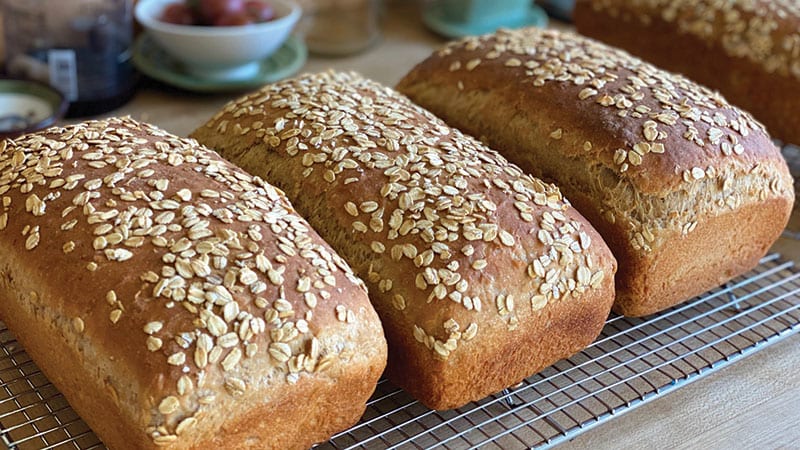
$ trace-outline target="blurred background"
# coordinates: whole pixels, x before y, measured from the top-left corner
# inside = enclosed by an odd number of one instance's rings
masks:
[[[416,12],[404,27],[425,27],[445,39],[490,32],[500,27],[545,26],[548,20],[545,11],[556,20],[568,21],[573,2],[568,0],[419,0],[412,2],[397,0],[293,0],[303,10],[299,22],[288,24],[294,35],[286,42],[278,42],[271,66],[264,64],[264,57],[244,54],[239,58],[259,59],[260,67],[243,67],[235,60],[219,72],[218,61],[197,61],[213,54],[229,54],[232,58],[248,46],[242,38],[237,42],[223,42],[223,36],[211,37],[221,48],[212,49],[199,41],[188,41],[177,33],[166,37],[157,23],[143,24],[137,2],[147,11],[151,4],[160,11],[169,3],[183,3],[183,0],[0,0],[0,77],[33,80],[55,87],[64,97],[69,106],[67,117],[92,116],[116,109],[128,102],[141,82],[158,82],[189,91],[242,90],[293,74],[304,66],[307,54],[317,57],[334,58],[357,54],[373,47],[381,39],[383,23],[399,9],[415,8]],[[244,0],[188,0],[188,4],[201,5],[251,4]],[[275,11],[280,12],[284,0],[273,0]],[[265,42],[263,37],[252,37],[250,41]]]

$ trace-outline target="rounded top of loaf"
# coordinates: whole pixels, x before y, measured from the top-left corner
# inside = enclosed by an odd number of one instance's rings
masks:
[[[793,0],[738,0],[728,1],[706,0],[590,0],[593,10],[603,11],[614,17],[620,16],[646,24],[659,20],[675,25],[680,32],[690,34],[720,48],[729,56],[746,59],[763,67],[769,72],[800,79],[800,4]]]
[[[213,432],[225,419],[218,411],[262,405],[273,388],[295,383],[312,374],[325,377],[328,370],[336,371],[361,354],[386,353],[378,319],[367,300],[364,284],[294,210],[282,192],[237,168],[194,141],[178,138],[150,125],[122,118],[86,122],[0,142],[0,240],[16,250],[12,256],[41,288],[30,294],[35,298],[49,298],[44,310],[64,314],[56,319],[83,352],[107,356],[122,370],[112,374],[107,395],[113,395],[159,446],[171,443],[201,420],[216,424],[202,429]],[[193,436],[197,443],[214,436]]]
[[[603,241],[554,186],[526,174],[475,139],[448,126],[441,120],[391,89],[352,73],[327,72],[307,75],[269,85],[229,104],[194,135],[210,145],[219,145],[226,156],[289,181],[286,188],[297,205],[306,204],[306,212],[333,207],[324,226],[336,229],[325,236],[346,255],[349,251],[356,270],[374,286],[373,302],[385,318],[385,327],[393,326],[429,350],[436,364],[467,360],[483,361],[488,357],[471,349],[497,344],[505,332],[526,332],[537,321],[525,319],[548,313],[559,304],[574,302],[610,286],[617,265]],[[282,160],[300,161],[302,169],[292,172],[298,166]],[[317,196],[327,198],[321,207]]]
[[[769,161],[785,166],[779,151],[759,123],[748,114],[728,104],[720,95],[681,76],[661,70],[622,51],[570,33],[534,28],[501,30],[494,34],[466,38],[449,44],[415,68],[400,84],[401,91],[428,78],[455,84],[467,96],[471,90],[491,90],[524,108],[527,101],[547,107],[547,119],[533,126],[548,127],[549,138],[571,143],[566,155],[589,155],[645,193],[669,192],[679,188],[684,183],[713,178],[735,166],[739,173]]]

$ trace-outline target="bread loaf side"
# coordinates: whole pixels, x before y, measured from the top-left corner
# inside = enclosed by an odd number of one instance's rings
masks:
[[[327,241],[367,280],[372,301],[381,318],[389,341],[388,376],[430,408],[452,409],[500,390],[587,346],[600,332],[610,308],[616,262],[596,231],[563,199],[558,189],[531,177],[473,139],[458,132],[392,90],[351,73],[322,73],[280,82],[232,102],[192,135],[236,164],[280,187]]]
[[[617,49],[572,34],[531,28],[463,39],[449,44],[416,67],[400,82],[398,89],[451,124],[482,139],[531,174],[556,182],[568,198],[601,233],[619,261],[616,309],[625,315],[640,316],[659,311],[710,289],[753,267],[785,228],[795,198],[787,164],[760,124],[714,93],[682,77],[658,69]]]
[[[695,81],[720,92],[732,103],[752,113],[776,137],[792,143],[800,143],[800,107],[796,100],[800,94],[800,3],[790,0],[738,0],[722,2],[711,0],[580,0],[576,4],[574,19],[579,32],[625,50],[665,69],[684,74]]]
[[[307,448],[358,421],[385,365],[386,345],[378,319],[368,300],[364,285],[295,211],[280,191],[230,165],[213,152],[151,126],[126,118],[87,122],[0,142],[0,315],[37,364],[108,447],[116,449]]]

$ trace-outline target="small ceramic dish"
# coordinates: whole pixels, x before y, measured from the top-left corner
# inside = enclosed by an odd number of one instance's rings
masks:
[[[160,47],[174,59],[182,63],[186,71],[191,73],[194,77],[218,80],[240,80],[256,76],[260,69],[260,62],[269,57],[284,44],[301,16],[301,9],[295,2],[288,0],[269,0],[275,11],[276,18],[266,22],[234,26],[208,26],[180,25],[164,22],[161,18],[166,7],[182,0],[140,0],[135,7],[135,17]]]
[[[51,126],[64,116],[68,106],[66,99],[60,92],[49,86],[35,81],[14,79],[0,79],[0,139],[13,138],[25,133],[37,131]]]

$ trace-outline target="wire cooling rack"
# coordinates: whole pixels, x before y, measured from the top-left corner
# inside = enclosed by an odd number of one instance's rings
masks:
[[[439,412],[429,410],[386,381],[381,381],[362,419],[358,424],[317,448],[325,449],[442,448],[448,449],[481,448],[509,449],[552,446],[598,425],[800,331],[800,271],[777,255],[769,255],[752,272],[698,298],[648,318],[630,319],[617,316],[610,318],[600,338],[586,350],[545,370],[512,389],[456,410]],[[9,331],[0,323],[0,434],[7,447],[16,449],[85,448],[103,448],[97,439],[19,346]]]

